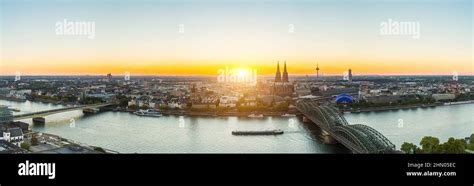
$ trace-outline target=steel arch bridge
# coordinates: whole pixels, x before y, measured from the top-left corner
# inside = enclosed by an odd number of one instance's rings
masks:
[[[395,145],[391,143],[388,139],[379,132],[368,126],[361,124],[354,124],[350,125],[340,113],[333,107],[325,105],[318,105],[318,103],[301,101],[297,103],[297,108],[303,115],[329,134],[333,138],[346,147],[354,153],[391,153],[396,152]]]

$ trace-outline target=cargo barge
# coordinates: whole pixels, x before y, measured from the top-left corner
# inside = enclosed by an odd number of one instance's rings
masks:
[[[283,130],[277,129],[273,130],[269,130],[259,131],[232,131],[232,135],[279,135],[284,133]]]

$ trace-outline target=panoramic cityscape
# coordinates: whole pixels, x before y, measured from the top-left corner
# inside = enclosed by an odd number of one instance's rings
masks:
[[[65,2],[61,1],[25,2],[5,0],[2,4],[0,83],[0,153],[48,153],[59,154],[82,153],[367,153],[373,154],[474,153],[474,82],[472,52],[472,13],[470,0],[450,2],[444,0],[414,4],[403,1],[375,2],[357,1],[347,4],[336,2],[281,1],[273,4],[245,1],[218,2],[214,1],[184,2],[155,1],[110,3],[105,1]]]

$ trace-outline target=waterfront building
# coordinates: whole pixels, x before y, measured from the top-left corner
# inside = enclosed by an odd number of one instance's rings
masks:
[[[222,96],[220,99],[219,103],[219,107],[236,107],[236,105],[238,101],[238,97],[226,96]]]
[[[280,96],[264,95],[265,96],[260,96],[258,99],[266,106],[270,106],[282,104],[286,102],[285,98],[284,98]]]
[[[6,106],[0,105],[0,124],[5,123],[9,123],[13,121],[13,115],[10,109]]]
[[[436,100],[437,101],[449,101],[454,99],[455,98],[455,94],[451,94],[448,93],[444,94],[432,94],[432,98]]]
[[[168,107],[172,109],[178,108],[176,109],[182,109],[184,105],[183,103],[185,102],[181,99],[177,98],[172,98],[168,103]]]
[[[0,128],[0,140],[3,140],[11,143],[19,147],[23,141],[23,132],[21,128],[16,127],[14,128]]]
[[[190,101],[192,108],[202,109],[203,108],[216,108],[218,104],[219,98],[218,96],[214,95],[208,95],[210,96],[197,97],[199,98],[195,99],[190,100]]]
[[[9,94],[11,90],[11,89],[7,87],[2,87],[4,88],[0,88],[0,95],[5,96]]]
[[[342,104],[350,104],[354,102],[354,101],[353,97],[349,94],[341,94],[337,95],[335,100],[337,105]]]
[[[241,106],[256,106],[257,104],[257,100],[256,96],[245,96],[243,99],[243,103],[242,101]]]

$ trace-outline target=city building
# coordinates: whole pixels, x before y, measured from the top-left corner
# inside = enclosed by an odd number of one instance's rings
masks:
[[[284,68],[283,77],[282,79],[280,72],[279,63],[277,63],[277,71],[275,76],[275,80],[271,88],[271,92],[273,95],[282,96],[290,96],[293,94],[294,90],[294,86],[293,84],[289,82],[288,74],[286,65],[286,61],[284,64]]]
[[[3,140],[11,143],[19,147],[20,147],[20,145],[23,141],[23,133],[22,129],[21,129],[17,127],[13,128],[1,128],[0,131],[0,140]]]
[[[348,71],[348,82],[352,82],[352,71],[350,68]]]
[[[451,94],[448,93],[444,94],[432,94],[432,98],[436,100],[437,101],[449,101],[454,99],[455,98],[455,94]]]
[[[9,123],[13,121],[13,115],[10,109],[6,106],[0,105],[0,124],[7,123]]]
[[[354,102],[354,101],[353,97],[349,94],[341,94],[337,95],[335,100],[337,105],[342,104],[350,104]]]
[[[276,73],[274,82],[281,82],[281,75],[280,71],[279,62],[277,62],[277,72]]]
[[[112,76],[109,72],[109,74],[107,74],[107,82],[112,82]]]
[[[289,82],[287,69],[286,66],[286,60],[284,63],[284,70],[282,80],[282,82]]]
[[[237,101],[238,103],[238,98],[236,97],[226,96],[222,96],[220,99],[219,103],[219,107],[236,107]]]

